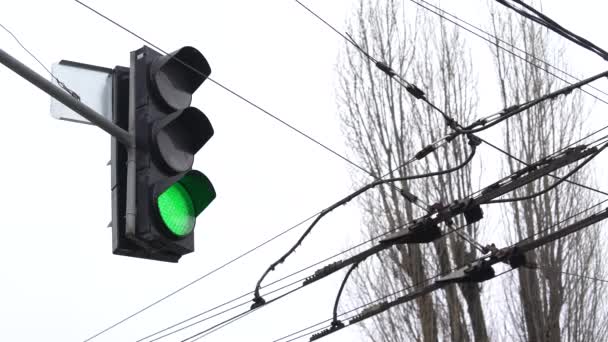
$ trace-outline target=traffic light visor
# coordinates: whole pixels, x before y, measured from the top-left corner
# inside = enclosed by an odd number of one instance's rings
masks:
[[[198,171],[192,170],[178,181],[167,188],[157,197],[157,205],[159,213],[165,225],[170,232],[177,237],[184,237],[190,234],[194,229],[196,218],[215,198],[216,194],[212,184],[206,176]]]

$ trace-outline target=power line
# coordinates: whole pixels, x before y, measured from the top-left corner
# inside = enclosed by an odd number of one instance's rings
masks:
[[[586,49],[595,53],[608,62],[608,52],[602,49],[588,40],[566,29],[550,18],[531,6],[519,0],[511,0],[515,3],[521,6],[523,8],[517,8],[503,0],[496,0],[497,2],[527,18],[551,30],[565,38]]]
[[[475,35],[485,40],[494,45],[497,45],[497,42],[504,44],[516,50],[525,54],[526,56],[536,60],[550,67],[575,80],[580,82],[580,79],[540,58],[513,44],[496,36],[473,24],[427,1],[423,0],[415,0],[425,4],[444,14],[446,14],[453,18],[494,39],[495,42],[490,41],[460,25],[446,18],[441,16],[437,13],[433,12],[437,15],[463,29],[470,33]],[[587,85],[591,88],[603,94],[608,96],[608,93],[591,85]],[[420,6],[430,11],[429,9],[420,5],[414,1],[410,0]]]
[[[454,21],[435,11],[414,0],[409,0],[412,2],[432,13],[433,13],[445,20],[452,23],[457,26],[474,35],[497,47],[502,50],[527,63],[534,67],[535,67],[564,82],[568,84],[572,84],[572,83],[550,71],[548,68],[544,68],[521,56],[510,50],[509,50],[493,41],[476,33]],[[608,105],[607,101],[583,89],[580,90],[591,96],[597,100],[604,103]],[[443,13],[449,13],[445,11],[441,10]]]

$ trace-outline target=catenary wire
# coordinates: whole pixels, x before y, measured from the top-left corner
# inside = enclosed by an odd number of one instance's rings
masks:
[[[519,0],[511,0],[515,3],[523,7],[525,9],[519,9],[503,0],[496,0],[497,2],[518,13],[524,17],[541,25],[584,48],[595,53],[604,59],[608,61],[608,52],[602,49],[588,40],[566,29],[544,14],[531,6]]]
[[[550,75],[568,84],[572,84],[572,83],[550,71],[548,68],[544,68],[523,57],[508,49],[502,46],[497,44],[491,40],[476,33],[454,21],[435,11],[414,0],[410,0],[410,1],[448,21],[470,33],[501,49],[519,59],[537,68],[546,72]],[[605,100],[591,93],[584,89],[580,89],[585,93],[591,96],[597,100],[603,103],[608,105],[608,101]],[[443,10],[442,12],[448,13]]]
[[[455,267],[449,271],[429,277],[416,283],[386,295],[347,311],[340,314],[337,316],[344,316],[348,314],[361,309],[367,306],[380,302],[390,297],[422,285],[434,279],[442,276],[456,269]],[[279,338],[272,341],[273,342],[278,342],[299,333],[319,325],[327,322],[332,321],[333,317],[328,319],[327,319],[285,336]],[[285,342],[296,340],[295,339],[291,339]],[[323,327],[321,330],[325,329],[327,327]]]
[[[427,1],[423,0],[415,0],[425,4],[444,14],[446,14],[455,19],[478,31],[483,33],[499,42],[508,46],[524,54],[528,57],[534,59],[539,62],[550,67],[575,80],[580,82],[580,79],[564,70],[557,67],[527,51],[507,41],[500,38],[493,34],[486,31],[478,26],[475,25]],[[588,86],[604,95],[608,96],[608,93],[590,84]],[[449,21],[463,29],[467,29],[451,21]],[[473,34],[477,35],[476,33],[466,30]],[[483,39],[486,38],[478,36]],[[413,2],[415,1],[409,0]]]
[[[605,76],[605,72],[573,84],[560,78],[563,81],[569,84],[570,86],[560,90],[551,93],[534,100],[532,100],[520,105],[516,105],[504,110],[496,119],[488,125],[486,121],[490,118],[498,114],[493,114],[486,118],[477,120],[471,125],[465,128],[446,113],[434,104],[425,96],[423,91],[419,89],[414,85],[409,83],[387,65],[377,60],[355,42],[350,36],[348,38],[304,4],[297,0],[294,0],[310,13],[317,18],[364,54],[369,59],[375,63],[378,68],[388,75],[391,80],[395,81],[402,86],[415,97],[424,101],[428,105],[443,116],[447,124],[454,130],[459,133],[475,133],[489,128],[499,123],[520,112],[548,99],[552,99],[562,94],[566,94],[572,91],[573,89],[582,87],[592,81]],[[447,20],[449,20],[440,14],[417,3],[417,4]],[[475,125],[483,124],[483,127],[472,129]],[[450,21],[462,28],[467,29],[454,22]],[[552,75],[559,78],[557,75]],[[397,76],[398,79],[393,78]]]
[[[404,223],[381,234],[368,239],[365,241],[313,264],[281,278],[263,287],[266,288],[278,283],[292,276],[302,272],[329,260],[336,257],[349,252],[368,243],[381,238],[408,225],[408,223]],[[139,342],[164,332],[177,326],[224,306],[253,293],[252,291],[216,306],[203,312],[165,328],[136,341]],[[182,327],[167,334],[150,342],[163,338],[183,330],[196,324],[201,323],[209,319],[218,316],[214,314],[213,316],[207,317],[185,327]],[[442,238],[450,234],[455,233],[469,226],[471,224],[465,224],[457,228],[449,229],[438,238]],[[296,282],[284,286],[278,289],[277,289],[265,294],[267,295],[278,291],[301,281],[301,279]],[[251,301],[246,301],[222,312],[222,313],[247,304]]]
[[[539,158],[539,161],[545,159],[550,158],[561,153],[571,147],[575,143],[572,143],[564,147],[559,148],[550,154],[545,156],[541,158]],[[608,135],[605,136],[600,138],[591,143],[586,145],[588,147],[592,144],[599,142],[597,141],[608,139]],[[482,192],[484,188],[482,188],[477,190],[468,196],[473,196]],[[578,140],[577,142],[579,142],[597,133],[602,130],[599,130],[585,137]],[[486,140],[480,139],[481,140],[489,144]],[[490,145],[493,147],[497,148],[498,147]]]

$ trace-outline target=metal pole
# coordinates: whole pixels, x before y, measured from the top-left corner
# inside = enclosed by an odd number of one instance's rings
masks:
[[[10,69],[60,102],[97,126],[116,138],[123,144],[128,147],[134,147],[134,142],[131,135],[126,131],[118,126],[83,103],[77,100],[63,90],[8,54],[4,50],[0,49],[0,62]]]

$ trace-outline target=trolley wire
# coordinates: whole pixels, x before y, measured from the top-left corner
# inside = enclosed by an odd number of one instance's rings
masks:
[[[483,39],[493,45],[498,45],[499,42],[508,46],[524,54],[528,57],[556,70],[578,82],[579,78],[555,66],[543,59],[507,41],[502,39],[491,33],[447,11],[436,5],[424,0],[409,0],[422,8],[423,8],[437,15],[443,19],[482,39]],[[441,15],[440,13],[448,15],[458,21],[463,23],[479,32],[481,32],[489,37],[494,39],[496,41],[491,41],[480,35]],[[588,86],[604,95],[608,96],[608,93],[590,84]],[[431,7],[440,12],[439,14],[420,4],[421,2]],[[541,67],[533,64],[532,65],[542,70],[545,70]],[[497,46],[506,51],[503,47]],[[566,80],[560,79],[561,80],[568,83]],[[517,57],[521,59],[523,57]]]
[[[565,79],[552,72],[547,68],[542,67],[506,48],[487,38],[467,28],[439,13],[433,10],[414,0],[409,0],[412,2],[447,21],[480,38],[519,59],[531,65],[568,84],[573,84]],[[605,100],[591,93],[584,89],[580,90],[599,101],[603,103],[608,105],[608,101]],[[449,13],[444,10],[440,9],[443,13]],[[496,37],[491,35],[489,36]],[[547,64],[546,62],[543,63]]]
[[[608,62],[608,52],[602,49],[588,40],[566,29],[544,14],[531,6],[519,0],[510,0],[522,7],[521,8],[517,8],[511,4],[504,0],[495,0],[499,3],[506,7],[511,9],[524,17],[537,23],[551,30],[565,38],[586,49],[595,53]]]

